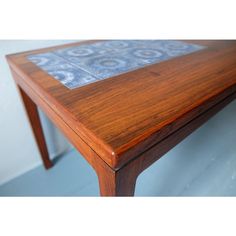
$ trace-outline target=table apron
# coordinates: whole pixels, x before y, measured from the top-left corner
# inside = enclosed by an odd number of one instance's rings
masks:
[[[236,91],[230,95],[197,117],[173,133],[168,136],[157,144],[130,161],[120,169],[128,169],[134,173],[132,174],[138,175],[152,164],[159,159],[170,150],[183,140],[194,131],[202,125],[213,116],[231,102],[236,98]]]

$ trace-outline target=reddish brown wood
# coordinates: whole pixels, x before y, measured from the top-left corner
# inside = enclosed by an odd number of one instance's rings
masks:
[[[35,104],[25,92],[18,86],[19,91],[21,95],[22,99],[23,102],[32,128],[37,145],[40,152],[43,163],[46,169],[48,169],[52,167],[53,165],[49,157],[49,156],[45,139],[42,128],[41,123],[38,112],[37,107]]]
[[[139,174],[160,158],[184,139],[208,120],[233,100],[236,99],[236,93],[233,93],[226,98],[222,101],[214,106],[213,107],[197,117],[193,120],[170,135],[168,136],[157,144],[152,147],[122,167],[122,169],[132,173],[132,178],[137,178]]]
[[[106,163],[114,168],[118,169],[130,160],[188,122],[196,116],[228,95],[225,90],[230,89],[235,91],[236,77],[236,43],[232,41],[198,41],[194,43],[203,44],[208,47],[204,50],[147,67],[76,89],[69,90],[29,61],[24,57],[35,52],[19,54],[8,57],[11,66],[38,94],[46,99],[59,115],[63,117],[83,140],[96,151]],[[45,51],[55,50],[50,48]],[[38,49],[35,53],[42,52]]]
[[[185,138],[209,119],[228,104],[236,98],[236,93],[233,93],[226,98],[222,101],[187,124],[167,137],[156,145],[149,149],[133,160],[132,160],[120,169],[114,172],[110,171],[99,171],[101,180],[100,181],[101,195],[110,196],[133,196],[134,194],[136,180],[139,174],[160,158],[172,148],[182,141]]]
[[[100,192],[101,196],[133,196],[135,191],[135,185],[138,174],[132,171],[133,167],[129,168],[121,168],[121,169],[117,171],[113,170],[109,167],[104,168],[104,166],[97,165],[96,170],[98,177],[100,189]]]
[[[62,131],[93,167],[97,173],[100,185],[101,195],[111,196],[124,195],[133,195],[136,179],[138,174],[159,158],[235,97],[236,89],[236,41],[193,41],[208,47],[204,50],[130,72],[73,90],[69,90],[53,78],[26,59],[27,55],[53,50],[57,47],[11,55],[7,57],[16,82],[25,92],[49,117]],[[71,45],[60,46],[67,47]]]
[[[132,172],[127,171],[127,169],[119,171],[115,171],[109,166],[89,147],[61,117],[42,99],[35,93],[31,89],[27,84],[23,82],[21,78],[13,71],[12,73],[15,80],[19,87],[21,87],[21,91],[25,94],[28,93],[28,98],[32,102],[38,104],[42,110],[63,133],[70,141],[76,148],[85,158],[88,162],[94,169],[98,176],[99,183],[100,187],[100,192],[101,196],[133,196],[134,192],[136,177],[132,178]],[[129,179],[129,181],[126,180]]]

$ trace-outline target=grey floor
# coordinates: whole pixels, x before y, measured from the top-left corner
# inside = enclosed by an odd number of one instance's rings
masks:
[[[60,156],[54,160],[54,167],[49,170],[45,170],[42,166],[38,167],[15,179],[1,186],[0,187],[0,196],[97,196],[99,192],[98,185],[95,172],[93,170],[81,156],[74,150],[72,150]]]

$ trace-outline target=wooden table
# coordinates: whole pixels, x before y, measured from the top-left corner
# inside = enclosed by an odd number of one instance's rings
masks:
[[[94,43],[93,40],[27,52],[6,56],[12,73],[21,95],[46,169],[52,166],[47,149],[38,113],[37,106],[41,108],[45,113],[64,134],[95,170],[99,180],[101,196],[130,196],[134,195],[136,179],[138,175],[234,99],[236,95],[236,41],[184,41],[188,43],[192,43],[204,46],[204,49],[182,56],[136,69],[113,77],[73,89],[69,89],[36,65],[27,59],[27,56],[80,45]]]

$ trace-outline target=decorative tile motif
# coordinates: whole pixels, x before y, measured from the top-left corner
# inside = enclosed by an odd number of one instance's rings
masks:
[[[28,59],[50,75],[58,80],[68,88],[73,89],[91,83],[118,75],[130,71],[152,64],[171,59],[172,58],[188,54],[195,52],[204,48],[203,46],[171,40],[113,40],[109,41],[105,41],[73,47],[66,48],[50,52],[28,56]]]

